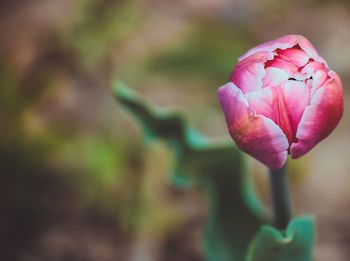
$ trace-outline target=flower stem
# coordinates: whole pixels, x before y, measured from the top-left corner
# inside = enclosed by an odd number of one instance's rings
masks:
[[[286,172],[286,164],[281,169],[275,170],[270,168],[270,176],[271,192],[274,210],[275,220],[275,226],[281,230],[285,230],[288,224],[291,217],[291,212],[287,181]]]

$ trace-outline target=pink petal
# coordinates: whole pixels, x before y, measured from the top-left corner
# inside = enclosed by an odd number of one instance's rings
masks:
[[[301,71],[302,73],[306,73],[308,78],[312,76],[312,95],[322,86],[323,86],[326,81],[329,77],[328,76],[328,70],[325,65],[325,64],[317,62],[309,62]]]
[[[313,74],[312,87],[312,91],[311,89],[312,95],[314,95],[319,88],[323,86],[328,78],[328,74],[326,70],[318,70]]]
[[[276,121],[276,117],[275,112],[273,108],[274,98],[274,94],[272,90],[272,88],[263,88],[261,91],[251,92],[245,95],[246,98],[249,104],[249,108],[254,111],[256,115],[262,115],[274,121]]]
[[[244,58],[246,59],[242,60],[239,60],[239,63],[246,63],[254,61],[265,62],[274,58],[275,54],[271,52],[263,51],[259,51],[261,52],[256,52]]]
[[[262,79],[265,75],[264,64],[267,60],[267,58],[264,54],[258,53],[238,63],[235,67],[230,77],[230,81],[231,81],[242,90],[243,93],[259,90],[262,88]]]
[[[310,57],[310,56],[303,51],[303,50],[295,48],[290,48],[288,49],[282,50],[278,52],[278,56],[279,58],[296,65],[296,66],[301,67],[302,67],[309,61]]]
[[[273,67],[269,67],[265,69],[266,74],[265,75],[262,79],[263,86],[270,87],[274,87],[279,85],[284,82],[288,80],[289,77],[287,73],[279,68]]]
[[[294,137],[306,106],[310,105],[310,90],[303,82],[293,81],[287,81],[282,87],[283,94],[284,98],[290,127]]]
[[[248,106],[249,106],[247,101],[243,95],[242,91],[236,86],[230,82],[219,88],[218,93],[218,98],[225,116],[226,121],[228,125],[229,129],[238,129],[242,126],[247,125],[247,119],[249,116],[248,110]]]
[[[335,72],[331,71],[328,74],[332,77],[326,82],[324,86],[318,89],[311,100],[311,104],[306,108],[296,132],[297,142],[292,144],[290,150],[292,158],[297,158],[303,155],[313,148],[316,144],[327,137],[339,123],[343,113],[343,92],[341,82],[339,78]]]
[[[289,143],[284,133],[272,120],[263,116],[251,116],[246,126],[245,126],[238,130],[230,130],[231,137],[234,139],[238,147],[267,166],[273,169],[279,169],[284,165],[287,159]]]
[[[309,62],[308,64],[303,67],[301,71],[302,73],[306,73],[308,76],[312,76],[313,73],[318,70],[322,69],[326,69],[326,68],[325,64],[318,62]]]
[[[233,139],[236,143],[238,147],[264,164],[271,168],[277,169],[282,167],[286,162],[288,153],[287,151],[289,144],[283,132],[272,120],[260,115],[254,115],[249,109],[247,100],[245,99],[241,90],[231,83],[229,83],[219,88],[218,98],[224,112],[229,131]]]
[[[259,52],[264,51],[273,53],[275,50],[279,49],[283,50],[295,46],[297,43],[297,35],[287,35],[278,38],[274,40],[263,43],[251,49],[245,54],[240,57],[239,60],[242,60],[251,55],[257,52]]]
[[[307,74],[305,73],[300,72],[296,72],[289,78],[292,78],[298,81],[303,81],[307,78]]]
[[[265,88],[261,91],[253,92],[246,94],[246,98],[249,104],[249,108],[253,110],[258,115],[262,115],[272,120],[282,129],[288,140],[291,144],[293,142],[297,129],[299,123],[305,108],[310,102],[310,90],[303,82],[293,81],[288,81],[277,87]]]
[[[289,77],[291,77],[298,71],[298,67],[295,65],[288,62],[277,57],[275,59],[266,63],[265,67],[269,68],[270,67],[276,67],[281,69],[287,73]]]
[[[291,48],[297,45],[299,45],[301,49],[305,51],[308,55],[316,61],[321,62],[327,65],[324,59],[321,57],[319,55],[311,43],[304,37],[300,35],[286,35],[271,41],[261,44],[250,50],[245,54],[239,58],[239,62],[240,61],[253,54],[257,52],[265,51],[266,52],[272,53],[276,50],[279,49],[283,50],[289,48]]]
[[[328,69],[328,66],[326,62],[318,53],[314,47],[308,39],[303,36],[299,35],[296,37],[298,37],[297,42],[301,48],[303,50],[312,58],[316,61],[324,64]]]

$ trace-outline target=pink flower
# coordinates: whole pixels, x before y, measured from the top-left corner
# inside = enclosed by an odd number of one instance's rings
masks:
[[[305,37],[298,35],[288,35],[257,46],[241,56],[230,77],[230,82],[218,89],[218,97],[223,110],[230,134],[239,148],[271,168],[276,169],[281,168],[285,163],[289,153],[293,159],[303,155],[313,148],[316,144],[327,137],[339,123],[343,112],[343,94],[341,81],[336,73],[328,68],[326,61],[319,55],[312,45]]]

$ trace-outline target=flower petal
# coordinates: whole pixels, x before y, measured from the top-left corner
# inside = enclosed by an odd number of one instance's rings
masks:
[[[267,68],[272,67],[276,67],[281,69],[287,73],[289,77],[291,77],[298,71],[298,67],[297,66],[279,58],[280,57],[276,57],[275,59],[268,61],[267,62],[265,65],[265,69],[267,66]]]
[[[327,137],[339,123],[343,113],[343,92],[341,82],[336,72],[330,71],[329,74],[331,78],[327,80],[324,86],[318,89],[312,98],[311,103],[305,110],[298,127],[296,135],[297,141],[291,145],[290,151],[293,159],[302,156],[314,147],[319,142]]]
[[[296,66],[301,67],[302,67],[309,61],[310,57],[309,55],[302,50],[300,49],[294,48],[290,48],[288,49],[282,50],[278,52],[278,56],[279,58],[296,65]]]
[[[302,81],[307,80],[307,74],[305,73],[298,72],[294,73],[292,77],[289,77],[295,79],[297,81]]]
[[[287,150],[289,145],[286,137],[283,132],[272,120],[260,115],[254,115],[248,107],[248,103],[240,89],[232,83],[228,83],[220,88],[218,92],[218,98],[224,112],[229,131],[231,136],[239,148],[271,168],[277,169],[282,167],[286,162],[288,154]]]
[[[251,92],[245,95],[246,98],[249,104],[249,108],[254,111],[256,115],[262,115],[276,122],[276,117],[275,112],[273,107],[274,99],[274,94],[272,90],[272,88],[263,88],[261,91]]]
[[[301,71],[302,73],[306,73],[308,77],[309,76],[312,76],[313,73],[318,70],[322,69],[326,69],[325,65],[323,63],[317,62],[309,62],[308,64],[303,67]]]
[[[245,54],[240,57],[239,60],[242,60],[251,55],[257,52],[265,51],[268,52],[273,52],[278,49],[284,50],[285,49],[290,48],[296,45],[297,43],[297,35],[287,35],[278,38],[274,40],[266,42],[255,47],[251,49]]]
[[[323,86],[328,78],[328,74],[326,70],[319,70],[314,73],[312,83],[312,95],[321,87]]]
[[[303,82],[293,81],[287,81],[279,86],[270,88],[265,88],[261,91],[247,93],[246,98],[249,104],[249,108],[255,111],[256,114],[265,116],[275,122],[283,131],[291,144],[294,140],[298,125],[302,116],[306,106],[310,103],[310,89]]]
[[[326,81],[329,77],[328,74],[328,70],[324,64],[323,63],[315,62],[309,62],[301,71],[302,73],[306,73],[308,78],[312,76],[311,85],[312,91],[312,95],[322,86],[323,86]]]
[[[293,81],[287,81],[282,87],[282,91],[287,112],[290,126],[293,136],[295,135],[306,106],[310,105],[310,90],[303,82]]]
[[[327,64],[323,58],[319,56],[319,55],[316,50],[313,46],[304,36],[298,35],[287,35],[278,38],[274,40],[261,44],[250,50],[245,54],[239,58],[239,62],[240,61],[253,54],[259,52],[263,51],[272,53],[273,52],[278,49],[285,50],[283,49],[291,48],[297,45],[299,45],[301,49],[305,51],[308,55],[316,61],[323,63],[328,67]]]
[[[263,86],[266,87],[274,87],[279,85],[283,82],[287,81],[289,77],[287,73],[283,70],[279,68],[273,67],[269,67],[265,69],[266,74],[265,75],[262,79]]]
[[[248,124],[239,130],[230,130],[231,137],[234,139],[238,147],[267,166],[274,169],[279,169],[284,165],[287,159],[289,143],[283,131],[269,118],[260,115],[250,117]]]
[[[247,101],[243,95],[242,91],[236,86],[230,82],[219,88],[218,93],[218,98],[225,116],[226,121],[229,129],[238,129],[247,124],[248,114],[248,106],[249,106]]]
[[[264,64],[268,58],[264,57],[260,58],[249,57],[248,59],[241,62],[236,65],[230,77],[230,81],[231,81],[242,90],[243,93],[247,93],[253,91],[260,90],[262,87],[262,79],[265,75]]]
[[[299,35],[297,35],[297,42],[301,48],[303,50],[312,58],[316,61],[322,63],[328,68],[328,64],[327,63],[318,53],[315,48],[308,39],[303,36]]]

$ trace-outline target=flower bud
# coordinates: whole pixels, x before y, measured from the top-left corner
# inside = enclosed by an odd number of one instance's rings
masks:
[[[317,143],[324,139],[332,132],[339,122],[343,113],[343,93],[341,81],[336,73],[329,68],[325,60],[320,56],[312,45],[305,37],[298,35],[288,35],[257,46],[241,56],[230,77],[230,82],[219,88],[218,93],[219,101],[223,110],[229,131],[231,136],[239,148],[269,167],[273,169],[281,168],[285,163],[289,153],[293,159],[303,155],[313,148]]]

